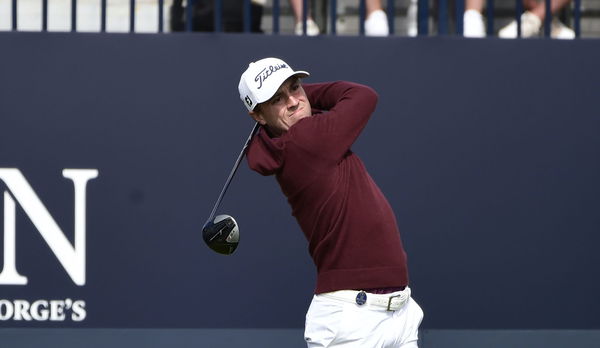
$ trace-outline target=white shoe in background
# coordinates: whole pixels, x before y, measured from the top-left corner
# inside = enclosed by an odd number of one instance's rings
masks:
[[[521,37],[526,38],[537,36],[539,33],[542,23],[541,19],[537,16],[531,12],[527,11],[521,15]],[[513,21],[501,29],[497,35],[501,38],[517,38],[517,23],[515,19]]]
[[[316,36],[320,34],[320,30],[318,26],[314,21],[312,18],[308,18],[306,22],[307,24],[307,28],[306,32],[307,36]],[[296,23],[295,28],[295,34],[301,36],[299,35],[303,35],[303,21]]]
[[[376,10],[371,13],[366,19],[364,25],[365,23],[365,36],[388,36],[389,32],[388,19],[386,13],[382,10]]]
[[[486,36],[484,20],[483,15],[478,11],[473,9],[465,11],[463,18],[463,36],[470,38],[482,38]]]
[[[557,18],[553,18],[553,20],[551,24],[551,37],[557,39],[574,39],[576,36],[574,30],[568,27],[564,24]]]

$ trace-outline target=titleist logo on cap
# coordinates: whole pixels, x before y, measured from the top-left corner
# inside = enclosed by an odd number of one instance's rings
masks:
[[[256,88],[259,89],[263,86],[263,82],[270,76],[275,72],[281,69],[285,69],[290,67],[285,64],[278,64],[276,65],[269,65],[271,66],[265,68],[259,72],[255,78],[255,82],[259,82],[259,86]]]

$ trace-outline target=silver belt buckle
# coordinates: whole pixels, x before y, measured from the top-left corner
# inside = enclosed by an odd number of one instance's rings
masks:
[[[390,308],[392,303],[392,299],[397,297],[401,297],[403,295],[401,294],[393,296],[392,296],[388,298],[388,302],[387,309],[385,310],[390,311],[395,311]]]

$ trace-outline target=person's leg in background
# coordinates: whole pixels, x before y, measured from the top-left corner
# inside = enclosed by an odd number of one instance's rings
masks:
[[[389,28],[387,15],[382,6],[381,0],[366,0],[366,8],[365,31],[365,36],[389,36]]]
[[[295,20],[295,27],[294,31],[296,35],[303,35],[303,0],[289,0],[291,6],[294,14]],[[307,18],[307,36],[314,36],[319,35],[320,31],[319,27],[315,22],[311,14],[309,10]],[[310,1],[308,7],[310,10]]]
[[[521,16],[521,36],[525,38],[537,36],[543,27],[543,23],[546,16],[546,12],[545,1],[526,0],[523,5],[527,10]],[[551,37],[559,39],[571,39],[575,38],[575,34],[573,30],[569,28],[556,18],[553,18],[551,26]],[[499,31],[498,36],[502,38],[517,38],[517,25],[516,20],[514,20]],[[572,0],[551,0],[551,12],[553,15],[569,4]]]
[[[482,38],[486,36],[485,26],[484,19],[482,12],[484,7],[484,0],[465,0],[465,11],[463,17],[463,36],[471,38]]]
[[[389,31],[388,18],[382,6],[381,0],[366,0],[365,36],[389,36]],[[295,33],[298,35],[302,35],[303,26],[302,22],[303,18],[303,0],[289,0],[295,17]],[[309,11],[307,18],[307,35],[312,36],[317,35],[321,32]]]

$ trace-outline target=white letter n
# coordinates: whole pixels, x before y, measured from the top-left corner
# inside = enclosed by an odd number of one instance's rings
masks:
[[[75,196],[74,247],[69,241],[19,170],[15,168],[0,168],[0,178],[6,185],[32,222],[75,284],[81,286],[85,285],[86,277],[85,269],[86,265],[86,187],[88,180],[98,177],[98,171],[94,169],[63,169],[63,177],[73,180]],[[2,272],[0,272],[0,285],[27,285],[27,278],[19,274],[16,269],[15,220],[16,211],[15,202],[9,193],[4,191],[4,262]]]

